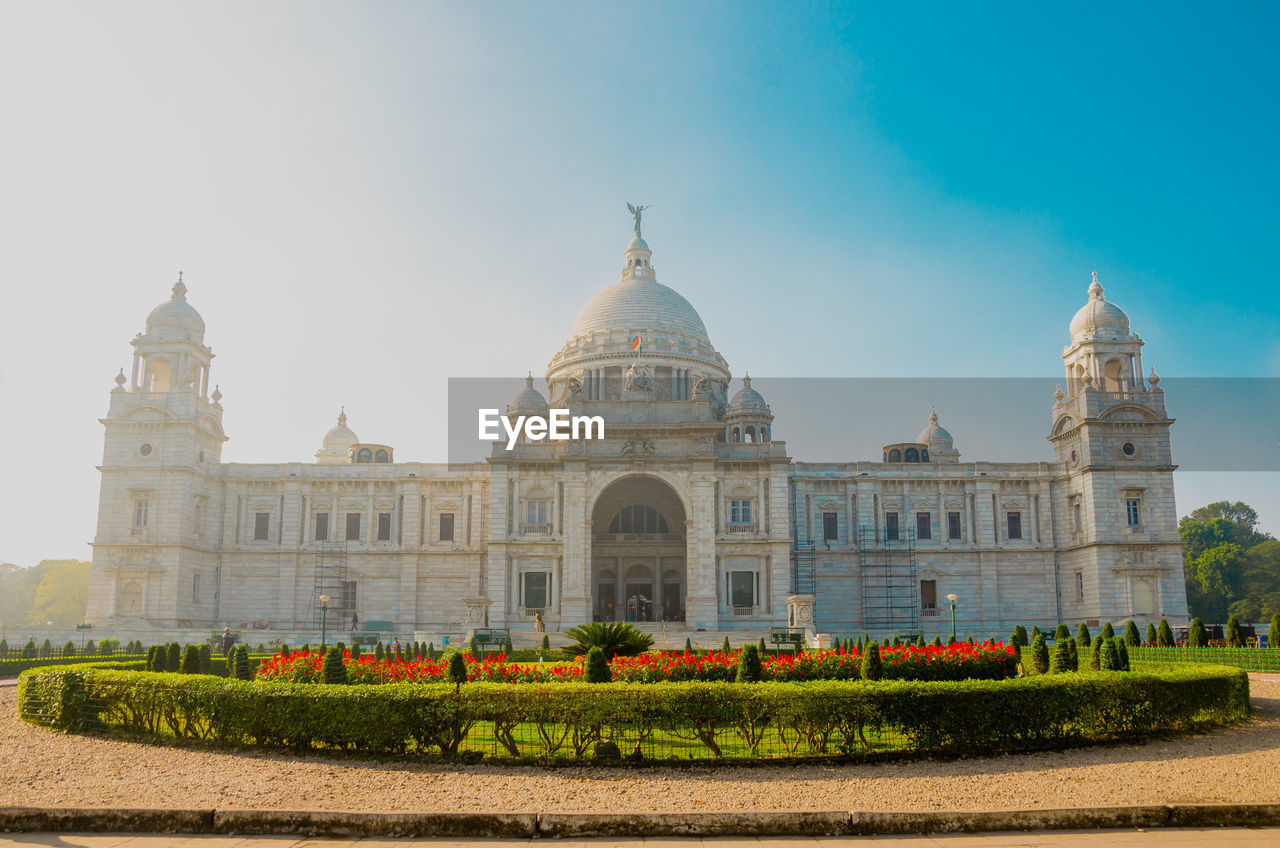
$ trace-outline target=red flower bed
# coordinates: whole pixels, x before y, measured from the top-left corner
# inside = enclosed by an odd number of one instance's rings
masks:
[[[949,646],[893,646],[881,648],[883,679],[912,680],[1001,679],[1017,675],[1018,651],[997,641],[975,644],[959,642]],[[632,657],[617,657],[609,663],[615,681],[652,683],[676,681],[733,681],[736,676],[740,652],[699,654],[655,651]],[[764,656],[762,663],[762,681],[858,680],[862,657],[857,651],[825,650],[794,655]],[[437,683],[447,681],[447,659],[379,660],[369,653],[353,661],[349,652],[343,654],[350,684],[378,684],[398,682]],[[479,661],[465,655],[469,681],[516,683],[582,681],[583,664],[508,664],[504,655],[496,654]],[[296,652],[263,660],[256,673],[257,679],[299,682],[322,682],[323,654]]]

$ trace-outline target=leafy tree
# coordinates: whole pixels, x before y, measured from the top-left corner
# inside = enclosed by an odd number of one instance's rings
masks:
[[[200,674],[200,653],[198,648],[194,645],[187,645],[184,653],[180,672],[184,674]]]
[[[1276,613],[1271,616],[1268,634],[1268,646],[1274,648],[1280,647],[1280,613]]]
[[[1174,647],[1175,643],[1172,631],[1166,619],[1161,619],[1157,632],[1156,642],[1158,646],[1165,647]]]
[[[344,685],[348,683],[348,679],[345,665],[343,661],[343,652],[336,646],[327,651],[324,659],[323,670],[325,684]]]
[[[1141,642],[1141,637],[1136,624],[1131,619],[1126,625],[1124,635],[1124,642],[1126,646],[1131,647],[1139,646]]]
[[[761,658],[757,645],[747,644],[740,654],[736,677],[736,681],[740,683],[759,682],[761,678]]]
[[[88,598],[90,563],[73,559],[65,560],[44,560],[35,566],[25,569],[7,564],[0,566],[0,621],[15,624],[43,625],[51,620],[56,627],[72,627],[83,622]]]
[[[1245,637],[1239,621],[1233,616],[1228,619],[1226,630],[1226,641],[1228,647],[1244,647]]]
[[[585,672],[585,678],[587,683],[608,683],[612,681],[612,672],[609,666],[603,649],[598,646],[594,646],[586,653]]]
[[[880,680],[883,675],[883,667],[879,643],[872,641],[862,656],[860,674],[862,680]]]
[[[574,644],[569,645],[566,649],[570,654],[576,656],[586,654],[593,647],[600,647],[608,661],[617,656],[633,656],[648,650],[654,642],[650,635],[639,630],[630,622],[593,622],[577,626],[566,631],[566,635],[575,640]]]
[[[1192,647],[1205,647],[1208,643],[1208,633],[1203,623],[1199,617],[1194,617],[1189,628],[1188,641]]]
[[[1035,673],[1040,675],[1047,674],[1049,670],[1050,660],[1046,641],[1042,633],[1037,632],[1034,637],[1032,643],[1032,662]]]

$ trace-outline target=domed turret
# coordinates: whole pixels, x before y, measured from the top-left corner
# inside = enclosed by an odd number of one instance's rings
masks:
[[[544,397],[533,385],[534,381],[530,373],[526,380],[526,387],[519,392],[506,407],[505,413],[508,417],[514,419],[517,415],[545,417],[549,416],[549,406],[547,401]]]
[[[179,278],[173,287],[171,298],[153,309],[146,320],[146,336],[153,341],[180,340],[202,341],[205,331],[205,323],[200,315],[186,300],[187,289],[180,273]]]
[[[935,462],[958,461],[960,454],[954,447],[954,440],[952,434],[939,424],[939,420],[935,410],[931,409],[929,422],[917,437],[916,442],[927,446],[930,459]]]
[[[727,410],[727,415],[750,412],[761,412],[768,413],[772,411],[760,393],[752,388],[750,375],[744,375],[743,386],[731,399]]]
[[[323,439],[321,450],[316,453],[317,461],[324,464],[345,463],[349,461],[349,452],[352,446],[359,443],[359,438],[347,425],[347,418],[344,407],[338,416],[337,424],[326,433]]]
[[[1088,290],[1089,300],[1075,315],[1070,324],[1070,332],[1073,342],[1078,342],[1093,338],[1117,340],[1128,339],[1130,335],[1130,322],[1126,313],[1116,305],[1107,301],[1104,296],[1104,290],[1094,271],[1092,282]]]
[[[770,407],[759,392],[752,388],[750,374],[744,374],[742,387],[731,399],[725,412],[725,440],[732,443],[739,442],[751,443],[771,441],[771,425],[773,418]]]

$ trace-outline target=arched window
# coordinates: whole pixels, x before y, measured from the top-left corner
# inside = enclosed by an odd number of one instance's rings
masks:
[[[889,450],[888,462],[893,463],[898,463],[902,461],[902,455],[900,450],[896,448]]]
[[[1154,594],[1152,586],[1148,580],[1142,579],[1135,581],[1133,587],[1133,613],[1137,615],[1154,613]]]
[[[387,451],[383,449],[380,449],[376,452],[374,461],[378,463],[385,463],[389,462],[389,456]]]
[[[756,440],[755,435],[755,427],[749,424],[745,429],[744,442],[749,443],[755,443]]]
[[[1107,361],[1104,371],[1104,390],[1108,392],[1118,392],[1122,390],[1122,381],[1123,365],[1120,359],[1114,358]]]
[[[904,455],[904,461],[908,463],[915,463],[920,461],[920,455],[918,450],[915,447],[905,448]]]
[[[356,462],[359,463],[371,463],[373,454],[371,450],[367,448],[363,448],[358,451]]]
[[[643,505],[631,505],[622,509],[614,516],[609,525],[608,533],[654,533],[665,534],[670,532],[669,525],[664,516],[652,507]]]
[[[929,462],[929,454],[927,448],[923,448],[921,451],[921,462]]]
[[[150,361],[151,379],[148,391],[153,392],[166,392],[171,390],[171,373],[170,364],[167,359],[158,357]]]

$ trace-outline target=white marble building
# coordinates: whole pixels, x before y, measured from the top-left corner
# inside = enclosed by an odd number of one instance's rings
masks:
[[[329,596],[329,622],[391,628],[400,635],[463,633],[480,625],[532,632],[537,612],[552,632],[594,619],[662,620],[668,630],[757,632],[790,622],[834,634],[945,633],[951,628],[947,594],[962,596],[961,635],[1005,635],[1015,623],[1185,620],[1187,614],[1173,492],[1168,417],[1157,376],[1142,377],[1141,341],[1095,280],[1069,328],[1065,381],[1052,406],[1053,461],[966,462],[934,414],[915,442],[889,445],[877,460],[826,462],[795,461],[773,434],[773,411],[747,379],[730,398],[730,367],[714,348],[698,313],[679,293],[659,283],[637,226],[619,279],[584,305],[545,372],[552,405],[606,418],[606,439],[496,445],[487,461],[458,465],[404,461],[388,446],[359,440],[342,413],[310,463],[247,464],[224,462],[221,395],[212,385],[204,321],[188,303],[181,279],[135,339],[132,374],[119,374],[107,415],[100,502],[87,619],[102,629],[201,629],[248,626],[290,633],[318,626],[320,595]],[[508,406],[508,413],[546,413],[549,403],[530,381]]]

